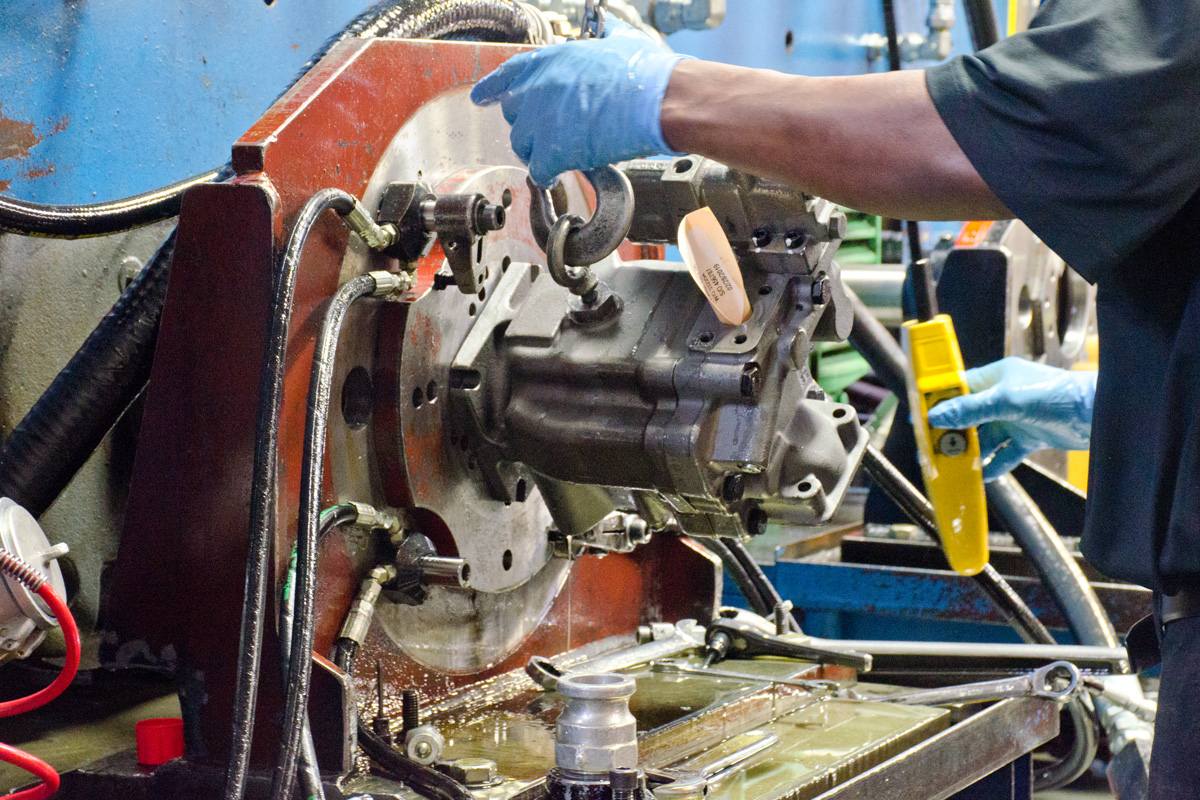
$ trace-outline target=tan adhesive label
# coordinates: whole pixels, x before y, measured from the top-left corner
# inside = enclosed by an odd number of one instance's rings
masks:
[[[728,325],[740,325],[750,317],[752,309],[744,284],[740,268],[725,234],[710,208],[703,207],[685,216],[679,225],[678,244],[682,256],[693,278],[712,306],[719,319]]]

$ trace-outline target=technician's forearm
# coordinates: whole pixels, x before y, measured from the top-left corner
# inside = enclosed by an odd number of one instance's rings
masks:
[[[928,93],[922,70],[844,77],[812,78],[697,61],[684,61],[673,71],[662,108],[662,127],[665,141],[676,150],[704,155],[749,172],[785,181],[812,193],[860,210],[896,218],[931,219],[1003,219],[1013,216],[979,176],[941,120]]]

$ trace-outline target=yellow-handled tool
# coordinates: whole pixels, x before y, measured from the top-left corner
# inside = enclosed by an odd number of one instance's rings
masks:
[[[943,548],[951,567],[961,575],[975,575],[988,563],[988,535],[987,514],[978,437],[975,429],[947,430],[931,429],[927,420],[928,410],[943,400],[968,394],[969,389],[963,373],[964,365],[950,316],[937,314],[927,265],[922,263],[913,271],[919,321],[905,322],[902,328],[902,341],[911,365],[908,386],[911,414],[926,491],[933,506]]]

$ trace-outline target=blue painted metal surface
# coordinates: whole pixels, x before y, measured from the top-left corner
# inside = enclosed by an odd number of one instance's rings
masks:
[[[365,0],[281,0],[270,7],[257,0],[5,0],[0,5],[0,188],[17,197],[49,203],[94,202],[152,189],[225,162],[230,144],[252,123],[320,43],[368,4]],[[880,61],[870,65],[859,37],[884,30],[879,0],[740,0],[730,5],[726,21],[714,32],[679,32],[669,40],[678,50],[726,62],[817,75],[851,74],[885,68]],[[897,0],[900,32],[923,31],[927,0]],[[960,8],[956,44],[964,49],[968,39]],[[791,53],[784,41],[791,30]]]
[[[13,196],[49,203],[101,201],[152,189],[226,162],[231,144],[265,110],[296,71],[324,41],[367,5],[363,0],[283,0],[270,7],[257,0],[5,0],[0,5],[0,184]]]

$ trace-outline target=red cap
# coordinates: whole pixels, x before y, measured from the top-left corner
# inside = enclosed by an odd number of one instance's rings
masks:
[[[136,722],[135,733],[138,763],[142,765],[156,766],[184,755],[184,745],[183,722],[182,718],[155,718]]]

